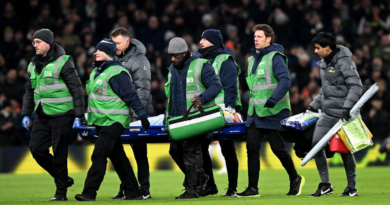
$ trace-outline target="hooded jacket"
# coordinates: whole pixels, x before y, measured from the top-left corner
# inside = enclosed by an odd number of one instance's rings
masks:
[[[123,57],[117,59],[129,72],[132,78],[132,82],[142,103],[143,104],[148,115],[152,116],[154,113],[152,102],[151,87],[151,75],[150,64],[148,60],[145,56],[146,50],[145,46],[139,41],[133,38],[130,42],[130,50],[125,53]],[[135,112],[131,112],[133,113],[133,117],[138,118]]]
[[[76,117],[80,118],[84,117],[85,109],[85,105],[83,95],[83,87],[74,65],[73,61],[70,57],[65,63],[62,68],[60,74],[61,77],[68,88],[71,94],[73,99],[74,109],[62,114],[56,115],[57,116],[63,116],[72,114]],[[34,100],[34,88],[31,87],[31,81],[29,77],[25,86],[26,90],[23,100],[21,115],[24,116],[29,116],[33,113],[35,105]],[[49,63],[55,60],[61,56],[66,55],[63,48],[57,44],[53,44],[53,49],[50,49],[47,55],[44,59],[42,63],[42,69]],[[32,60],[33,65],[37,60],[38,56],[35,55]],[[43,113],[38,110],[36,111],[39,113]],[[39,106],[38,109],[42,109]]]
[[[236,97],[238,96],[237,89],[237,76],[238,68],[233,59],[229,57],[221,66],[220,73],[219,75],[222,86],[223,89],[225,93],[224,97],[225,107],[229,107],[235,108],[236,106]],[[209,60],[211,65],[212,65],[216,57],[221,54],[229,54],[233,57],[233,53],[232,51],[229,47],[225,46],[224,47],[212,52],[207,55],[203,57]]]
[[[352,108],[360,98],[362,96],[363,88],[362,83],[355,64],[352,60],[352,54],[348,48],[338,45],[337,48],[340,49],[333,57],[328,65],[323,58],[319,63],[322,86],[320,93],[310,105],[316,110],[320,109],[328,115],[341,118],[343,113],[343,108]]]
[[[291,85],[291,77],[285,61],[285,58],[279,54],[275,54],[272,60],[272,67],[275,78],[280,82],[268,100],[275,104],[286,95]],[[270,129],[275,130],[279,129],[281,120],[286,118],[292,115],[288,109],[282,109],[278,114],[270,116],[264,117],[259,117],[255,112],[253,116],[248,115],[246,123],[246,127],[248,127],[253,123],[255,123],[255,127],[261,129]],[[263,56],[270,52],[275,51],[279,52],[284,53],[284,49],[282,45],[276,44],[274,43],[269,46],[263,49],[262,48],[258,54],[255,49],[252,49],[252,56],[254,57],[255,61],[252,68],[252,74],[255,74],[258,66]]]
[[[171,90],[172,111],[170,114],[172,118],[173,117],[184,115],[187,110],[186,99],[186,80],[188,69],[192,61],[200,57],[200,54],[192,53],[189,59],[185,62],[183,67],[180,72],[171,64],[168,69],[171,73],[171,82],[170,86]],[[214,69],[210,64],[204,63],[202,68],[201,77],[201,81],[204,86],[208,89],[198,96],[203,104],[207,103],[214,99],[220,93],[222,89],[221,84],[215,73]]]

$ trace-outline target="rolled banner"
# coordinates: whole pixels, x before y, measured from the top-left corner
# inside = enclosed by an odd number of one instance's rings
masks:
[[[339,120],[328,132],[310,151],[305,157],[302,161],[301,164],[302,167],[306,165],[322,148],[326,146],[326,145],[332,137],[340,129],[342,124],[343,124],[342,120]],[[352,119],[356,117],[359,116],[360,110],[361,107],[377,92],[379,88],[375,82],[369,89],[368,89],[353,107],[350,112],[350,115],[352,116],[351,120]]]

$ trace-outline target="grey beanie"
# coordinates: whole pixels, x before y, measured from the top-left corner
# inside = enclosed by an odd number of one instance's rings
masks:
[[[37,38],[42,40],[43,41],[51,45],[52,44],[54,43],[54,36],[52,31],[48,29],[42,29],[37,31],[36,31],[33,36],[33,39]]]
[[[176,38],[171,39],[169,43],[168,50],[168,54],[173,54],[184,53],[188,51],[188,47],[187,44],[184,39],[179,37],[174,37]]]

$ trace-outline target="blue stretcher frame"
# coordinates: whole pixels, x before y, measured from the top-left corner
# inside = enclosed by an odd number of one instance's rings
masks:
[[[136,126],[130,127],[124,131],[121,137],[122,144],[139,143],[158,143],[169,142],[171,141],[169,137],[168,133],[164,128],[166,127],[163,125],[159,126],[151,126],[145,133],[141,126]],[[213,134],[214,134],[211,138],[213,141],[230,140],[238,139],[246,135],[247,133],[244,121],[239,123],[227,123],[223,129],[214,131]],[[98,136],[95,130],[95,127],[83,126],[76,126],[75,128],[80,136],[85,140],[94,143],[97,139]],[[131,131],[129,130],[140,129],[135,131]]]

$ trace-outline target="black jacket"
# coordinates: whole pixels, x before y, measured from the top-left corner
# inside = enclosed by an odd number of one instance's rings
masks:
[[[73,98],[74,109],[62,114],[54,115],[57,116],[61,116],[73,114],[76,117],[83,117],[85,112],[85,105],[83,95],[83,88],[79,77],[77,73],[72,59],[69,58],[62,68],[60,74],[61,77],[68,88]],[[26,92],[24,96],[21,114],[23,116],[29,116],[33,113],[35,105],[34,100],[34,90],[31,86],[31,81],[29,77],[26,84]],[[64,49],[60,46],[54,43],[54,48],[49,50],[49,52],[42,63],[42,69],[49,63],[55,60],[61,56],[66,55]],[[34,65],[38,57],[34,56],[32,62]],[[43,112],[36,111],[39,113],[40,117]]]

